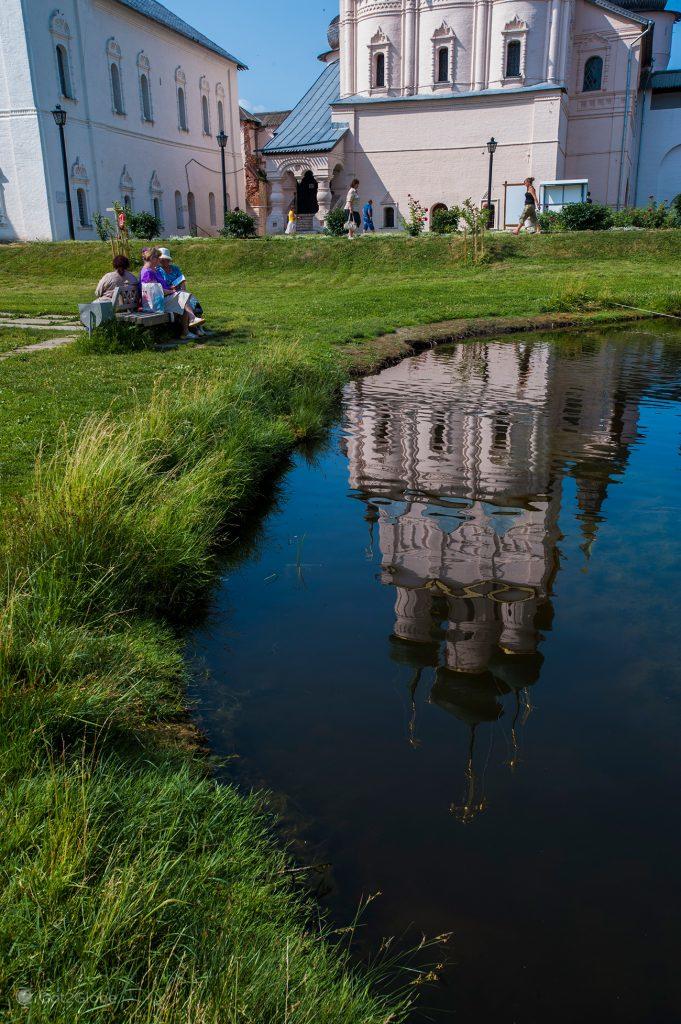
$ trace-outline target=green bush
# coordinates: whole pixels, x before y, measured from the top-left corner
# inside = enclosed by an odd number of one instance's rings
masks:
[[[664,203],[658,204],[652,203],[647,207],[628,207],[613,213],[613,227],[630,227],[656,229],[673,226],[673,214],[666,207]]]
[[[563,230],[563,227],[560,214],[553,210],[549,210],[538,214],[538,219],[542,232],[549,233]]]
[[[330,211],[326,218],[325,225],[325,230],[327,234],[337,237],[341,237],[346,233],[347,211],[340,207],[336,207]]]
[[[448,209],[438,209],[433,213],[431,223],[431,231],[437,234],[459,233],[460,229],[460,223],[462,216],[462,212],[459,206],[454,205]]]
[[[128,230],[131,236],[139,239],[150,240],[161,237],[163,230],[163,223],[153,214],[146,211],[134,212],[126,208],[126,217]]]
[[[104,242],[108,241],[114,237],[115,232],[111,220],[98,212],[93,212],[93,220],[97,234],[100,240]]]
[[[228,211],[225,216],[225,222],[223,230],[219,233],[225,237],[240,238],[242,239],[254,237],[256,233],[255,228],[255,219],[243,211],[237,211]]]
[[[116,320],[112,320],[94,328],[91,334],[83,333],[78,336],[77,347],[80,351],[90,354],[123,354],[139,351],[153,347],[154,341],[153,333],[131,324],[127,324]]]
[[[581,231],[588,230],[595,231],[606,230],[612,226],[613,220],[613,214],[609,207],[600,204],[576,203],[566,205],[559,215],[562,229],[569,231]]]

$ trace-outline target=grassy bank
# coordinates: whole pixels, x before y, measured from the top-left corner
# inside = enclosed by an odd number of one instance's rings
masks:
[[[99,1024],[371,1024],[401,1019],[401,999],[380,1000],[371,970],[353,971],[342,947],[321,937],[310,908],[293,882],[256,801],[210,782],[202,758],[177,742],[184,709],[185,672],[178,629],[214,579],[216,541],[235,526],[263,486],[265,476],[299,438],[315,435],[329,416],[341,384],[352,367],[380,362],[394,341],[376,344],[374,334],[400,326],[464,316],[517,315],[577,308],[607,318],[615,301],[681,311],[680,233],[653,235],[495,240],[489,266],[473,268],[462,263],[459,243],[440,239],[366,239],[354,246],[330,240],[182,243],[175,255],[223,334],[210,347],[123,356],[91,356],[72,349],[11,358],[0,365],[0,460],[8,499],[2,537],[5,591],[0,618],[0,868],[0,1019],[56,1024],[95,1021]],[[27,313],[67,312],[88,295],[107,258],[104,246],[78,245],[0,247],[3,308]],[[31,471],[40,444],[45,452]]]

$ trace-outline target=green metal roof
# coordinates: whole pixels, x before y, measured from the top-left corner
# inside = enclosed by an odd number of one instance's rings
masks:
[[[331,105],[338,100],[340,92],[340,67],[337,61],[327,65],[318,79],[278,129],[273,139],[263,147],[263,152],[270,154],[275,153],[320,152],[331,151],[348,130],[348,125],[344,123],[333,123]]]
[[[681,90],[681,69],[677,70],[671,70],[652,72],[650,83],[653,89],[660,90]]]

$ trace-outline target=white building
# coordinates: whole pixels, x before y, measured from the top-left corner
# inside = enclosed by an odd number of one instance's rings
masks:
[[[646,206],[651,196],[658,201],[668,203],[681,192],[681,70],[655,71],[647,81],[642,100],[641,114],[642,122],[642,143],[640,153],[637,192],[637,204]]]
[[[270,185],[269,232],[281,232],[287,207],[295,200],[303,227],[320,230],[330,209],[343,199],[351,178],[359,178],[361,198],[374,200],[376,227],[397,227],[408,214],[408,195],[416,196],[427,208],[486,199],[488,175],[487,142],[493,135],[498,143],[495,159],[492,196],[497,227],[514,224],[523,201],[525,176],[535,176],[543,202],[560,203],[567,183],[574,192],[584,194],[588,185],[594,200],[618,207],[634,203],[641,140],[642,97],[650,71],[668,68],[673,26],[679,15],[665,9],[666,0],[408,0],[341,0],[339,17],[331,24],[323,74],[262,149]]]
[[[76,239],[95,239],[91,215],[96,211],[104,213],[116,201],[159,214],[167,234],[215,234],[222,217],[222,181],[216,135],[222,127],[229,137],[226,153],[229,203],[245,205],[237,77],[245,65],[154,0],[60,0],[57,8],[53,0],[2,0],[0,14],[0,240],[68,238],[67,206],[59,134],[51,112],[59,103],[67,113],[66,137],[69,186],[72,199]]]

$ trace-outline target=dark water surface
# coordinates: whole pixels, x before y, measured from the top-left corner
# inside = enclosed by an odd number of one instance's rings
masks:
[[[439,1019],[500,1024],[549,1024],[578,1020],[643,1023],[681,1021],[681,823],[681,700],[679,604],[681,549],[681,334],[655,324],[619,331],[462,344],[429,352],[346,388],[342,421],[315,460],[297,456],[255,541],[229,565],[210,622],[196,640],[196,652],[209,669],[195,684],[201,719],[218,754],[237,754],[244,779],[286,795],[310,842],[310,853],[333,861],[332,913],[345,925],[363,896],[381,891],[365,918],[364,939],[377,944],[382,935],[453,932],[443,983],[424,992],[423,1003]]]

